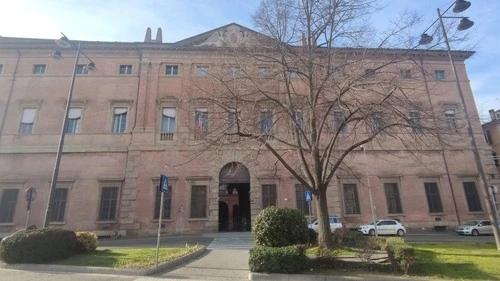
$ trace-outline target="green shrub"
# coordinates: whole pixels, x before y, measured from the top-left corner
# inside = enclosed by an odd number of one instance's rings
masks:
[[[36,229],[18,233],[10,237],[0,245],[0,259],[7,263],[44,263],[68,257],[72,255],[76,252],[77,242],[75,233],[72,231],[60,229],[44,228],[46,229]]]
[[[414,248],[404,243],[404,240],[401,238],[387,238],[386,248],[387,254],[392,267],[393,271],[401,272],[407,274],[409,269],[415,262],[416,258]]]
[[[86,253],[91,252],[96,250],[98,243],[98,238],[96,234],[91,232],[76,232],[77,246],[77,247],[78,252]]]
[[[308,229],[306,221],[302,212],[297,209],[271,206],[265,209],[257,215],[253,224],[252,231],[253,237],[256,245],[270,247],[281,247],[299,244],[306,244],[308,241]]]
[[[364,237],[361,232],[355,231],[350,231],[348,232],[347,232],[343,240],[343,245],[349,247],[354,247],[358,244],[357,243],[358,240],[363,238]]]
[[[308,229],[308,244],[313,246],[317,245],[318,239],[318,235],[313,229],[309,228]]]
[[[297,246],[277,247],[268,247],[256,246],[250,250],[249,265],[251,272],[278,273],[286,273],[288,274],[299,273],[309,268],[309,261],[303,249]]]

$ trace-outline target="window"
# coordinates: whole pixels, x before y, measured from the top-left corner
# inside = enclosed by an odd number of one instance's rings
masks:
[[[489,130],[486,130],[485,133],[485,139],[487,143],[487,144],[492,145],[493,145],[493,141],[491,133]]]
[[[70,108],[68,114],[68,120],[66,129],[66,133],[77,133],[80,131],[81,119],[82,108]]]
[[[240,76],[242,75],[242,69],[241,71],[240,67],[236,66],[231,66],[233,67],[230,67],[228,71],[228,75],[229,75],[233,77]]]
[[[18,189],[4,189],[2,193],[2,197],[0,203],[0,223],[12,223],[14,218],[15,210],[16,205],[19,191]]]
[[[209,73],[209,66],[201,65],[203,66],[199,65],[201,66],[196,66],[195,69],[195,75],[198,76],[207,76]]]
[[[118,187],[104,187],[102,188],[101,197],[99,215],[99,220],[103,221],[114,220],[115,220],[116,216],[116,211],[118,195]]]
[[[297,78],[299,77],[299,73],[296,71],[290,70],[288,71],[289,77],[290,78]]]
[[[127,118],[128,108],[124,107],[116,107],[112,110],[114,110],[113,117],[113,125],[112,132],[115,133],[121,133],[125,132],[127,123]]]
[[[270,72],[270,68],[268,67],[258,67],[258,75],[261,77],[269,77],[271,73]]]
[[[131,75],[132,73],[132,65],[120,65],[119,72],[119,74],[126,75]]]
[[[87,65],[79,64],[76,69],[76,74],[80,74],[80,75],[84,74],[88,74],[89,73],[87,67]]]
[[[52,222],[63,222],[64,220],[65,211],[66,205],[67,200],[68,188],[56,188],[54,191],[53,198],[52,196],[50,209],[49,220]]]
[[[237,132],[237,113],[235,109],[229,109],[227,119],[228,129],[228,133],[233,133]]]
[[[433,182],[427,182],[429,183],[424,183],[425,190],[430,213],[438,213],[443,212],[443,210],[439,192],[437,183]]]
[[[175,131],[176,108],[171,108],[165,107],[162,111],[162,132],[167,132],[171,133],[175,132]]]
[[[420,117],[420,112],[418,111],[410,111],[409,114],[409,122],[413,132],[415,133],[419,133],[421,132]]]
[[[206,218],[206,214],[207,204],[206,200],[207,196],[207,186],[201,185],[197,185],[199,186],[192,186],[191,199],[191,218]]]
[[[295,123],[297,127],[302,130],[304,129],[303,112],[300,110],[294,110],[294,111],[293,115],[294,113]]]
[[[277,198],[276,185],[274,184],[269,184],[267,185],[262,185],[262,208],[265,208],[271,206],[277,206]]]
[[[4,65],[2,64],[0,64],[0,74],[3,74]]]
[[[369,78],[374,78],[376,73],[377,72],[373,69],[365,69],[364,77]]]
[[[195,114],[195,130],[194,128],[195,135],[195,139],[200,139],[205,137],[208,132],[208,110],[204,108],[199,108],[201,109],[196,109]]]
[[[307,201],[305,199],[305,193],[308,189],[303,185],[301,184],[296,184],[296,203],[297,209],[299,209],[305,215],[309,215],[309,205]]]
[[[345,118],[344,114],[340,111],[334,111],[334,121],[336,130],[341,132],[342,133],[346,133],[347,131],[347,126],[345,122]]]
[[[434,76],[436,80],[444,80],[445,78],[445,74],[444,70],[435,70],[434,72]]]
[[[373,124],[373,130],[376,132],[378,132],[383,130],[385,125],[384,126],[384,121],[380,112],[379,112],[372,114]]]
[[[23,110],[22,117],[19,129],[19,133],[22,134],[30,134],[33,132],[33,128],[37,109],[35,108],[24,108]]]
[[[469,212],[478,212],[482,211],[482,207],[480,201],[475,182],[463,182],[465,196],[466,196]]]
[[[402,78],[405,79],[410,79],[411,77],[411,70],[401,70],[400,73]]]
[[[267,110],[265,110],[260,112],[260,132],[263,134],[271,134],[272,122],[273,122],[272,118],[272,114],[271,111]]]
[[[168,185],[168,191],[164,193],[163,204],[163,208],[162,219],[170,219],[171,217],[171,202],[172,186]],[[161,193],[159,185],[156,187],[155,200],[154,219],[159,219],[161,200]]]
[[[42,75],[40,74],[45,74],[46,66],[45,64],[35,64],[33,67],[33,74]]]
[[[167,76],[177,76],[178,74],[178,65],[166,65],[165,72]]]
[[[384,183],[384,186],[385,192],[388,208],[388,212],[389,214],[393,214],[402,213],[402,209],[398,188],[398,184],[396,183]]]
[[[356,184],[343,184],[343,190],[344,202],[345,214],[349,215],[354,214],[360,214],[360,210],[359,201]]]
[[[448,128],[453,131],[457,131],[456,113],[454,109],[449,109],[445,111],[445,118]]]

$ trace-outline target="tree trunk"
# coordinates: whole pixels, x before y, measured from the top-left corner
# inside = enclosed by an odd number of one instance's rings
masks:
[[[332,235],[329,222],[329,216],[327,203],[326,188],[322,186],[318,190],[318,195],[314,196],[316,202],[316,206],[318,219],[318,246],[321,247],[329,248],[333,247],[333,242]]]

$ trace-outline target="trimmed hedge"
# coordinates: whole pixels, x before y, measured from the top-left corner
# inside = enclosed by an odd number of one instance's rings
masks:
[[[297,246],[277,247],[268,247],[256,246],[250,250],[249,265],[251,272],[276,273],[286,273],[288,274],[299,273],[309,268],[309,260],[302,248]]]
[[[60,229],[45,228],[43,229],[37,229],[20,232],[3,241],[0,246],[0,259],[5,262],[10,264],[15,263],[44,263],[65,258],[75,254],[77,247],[77,243],[76,234],[72,231]]]
[[[404,240],[401,238],[388,238],[386,245],[386,250],[388,254],[389,261],[391,262],[392,269],[397,272],[401,272],[407,274],[409,270],[410,266],[411,266],[415,263],[416,259],[414,248],[409,245],[405,244]]]
[[[281,247],[308,243],[310,240],[308,233],[309,233],[306,220],[302,212],[297,209],[272,206],[263,210],[257,215],[253,224],[252,231],[253,237],[256,245],[270,247]]]
[[[86,253],[91,252],[96,250],[98,243],[98,238],[96,234],[91,232],[76,232],[77,244],[77,248],[78,252]]]

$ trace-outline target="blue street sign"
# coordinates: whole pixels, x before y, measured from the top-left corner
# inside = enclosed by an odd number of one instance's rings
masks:
[[[160,191],[163,192],[168,192],[168,177],[165,175],[161,175],[160,180]]]
[[[311,191],[305,191],[305,199],[308,203],[309,202],[312,200],[312,195]]]

